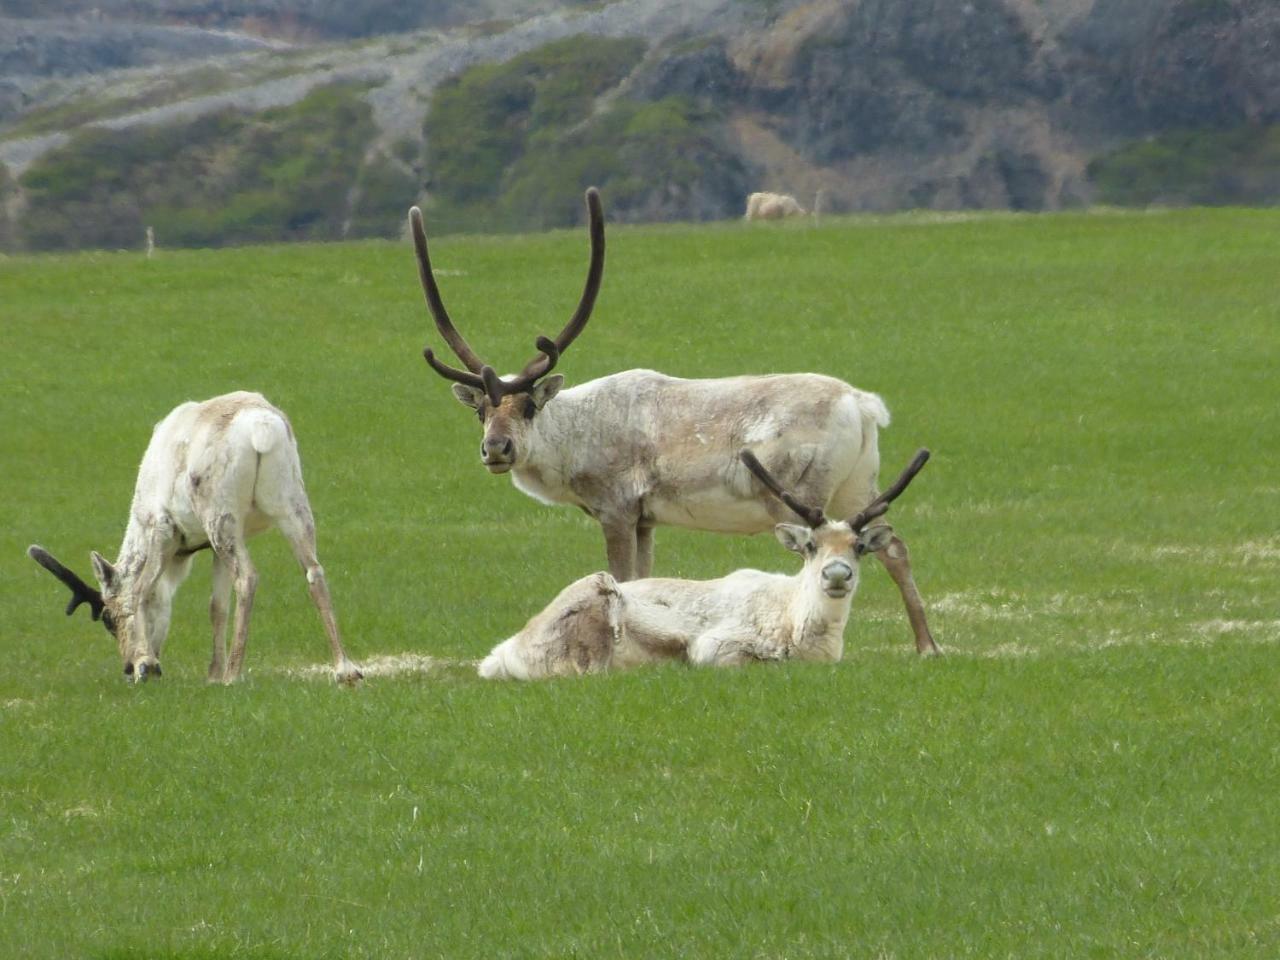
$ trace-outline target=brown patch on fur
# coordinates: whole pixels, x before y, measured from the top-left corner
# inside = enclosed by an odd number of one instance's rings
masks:
[[[611,607],[622,600],[616,590],[597,579],[592,594],[579,600],[558,616],[553,628],[562,642],[562,650],[558,652],[557,659],[572,665],[578,673],[598,672],[609,668],[618,638],[616,617],[612,615]]]
[[[825,550],[835,554],[852,553],[857,538],[851,529],[842,522],[837,523],[830,523],[814,531],[813,535],[816,547],[821,550]]]
[[[609,574],[595,574],[579,580],[565,588],[552,604],[530,619],[521,632],[532,673],[539,677],[561,676],[604,671],[610,666],[620,634],[622,597]]]
[[[520,393],[504,396],[497,407],[493,407],[489,400],[483,400],[484,418],[487,430],[492,423],[505,428],[509,422],[525,420],[524,413],[525,401],[530,399],[530,393]]]

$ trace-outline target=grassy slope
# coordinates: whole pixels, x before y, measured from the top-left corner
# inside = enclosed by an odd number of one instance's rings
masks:
[[[483,686],[462,667],[340,691],[279,672],[325,658],[323,636],[283,541],[270,534],[253,545],[262,576],[244,685],[205,688],[207,563],[179,595],[163,682],[131,690],[100,627],[62,618],[60,588],[20,553],[37,540],[87,573],[87,549],[115,550],[148,427],[176,402],[239,387],[260,389],[293,416],[340,619],[353,657],[404,651],[476,658],[571,579],[603,564],[599,532],[577,513],[538,506],[477,466],[478,428],[418,357],[427,328],[408,248],[385,243],[0,261],[3,350],[0,531],[0,940],[33,957],[649,955],[834,956],[1273,956],[1280,945],[1276,609],[1280,501],[1271,459],[1280,415],[1276,213],[1190,211],[1177,214],[922,222],[612,230],[605,292],[591,327],[562,365],[576,381],[631,365],[696,376],[816,368],[885,394],[896,419],[881,441],[889,471],[926,443],[936,457],[895,512],[948,658],[916,663],[896,593],[878,568],[863,579],[844,665],[717,673],[672,668],[533,687]],[[452,311],[482,353],[509,369],[572,308],[586,254],[582,235],[440,241],[435,258]],[[746,539],[660,530],[659,571],[707,577],[744,564],[790,569],[792,559],[767,537]]]

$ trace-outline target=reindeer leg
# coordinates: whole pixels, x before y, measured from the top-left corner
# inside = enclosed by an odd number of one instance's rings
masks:
[[[213,558],[211,599],[209,608],[213,640],[212,657],[207,678],[209,682],[221,682],[224,678],[226,663],[226,631],[230,607],[230,597],[232,586],[231,570],[228,562],[215,553]]]
[[[619,582],[628,581],[636,578],[637,541],[637,527],[634,520],[617,521],[601,519],[606,542],[606,550],[609,573]]]
[[[219,575],[232,580],[236,601],[231,651],[221,678],[224,683],[234,682],[240,675],[247,642],[248,630],[257,583],[257,573],[245,545],[243,529],[236,514],[221,514],[214,523],[205,526],[215,557],[215,567],[219,564],[226,566],[226,572]],[[219,655],[215,640],[215,663]]]
[[[330,643],[334,663],[335,677],[341,683],[355,683],[363,678],[362,672],[347,656],[342,646],[330,595],[322,566],[316,561],[305,569],[311,598],[319,613]]]
[[[223,682],[231,683],[239,678],[247,646],[248,630],[258,578],[255,568],[243,544],[238,543],[231,564],[234,577],[234,587],[236,598],[233,640]]]
[[[914,580],[910,566],[909,553],[905,543],[895,534],[887,547],[875,553],[897,585],[905,605],[919,654],[935,654],[941,652],[934,641],[928,626],[922,599]]]
[[[292,548],[296,558],[305,571],[310,595],[313,603],[316,607],[329,640],[334,663],[335,678],[342,683],[354,683],[362,679],[362,674],[358,667],[348,658],[342,645],[331,598],[323,568],[317,559],[314,521],[308,507],[298,507],[292,514],[279,519],[279,526]]]
[[[914,635],[918,654],[941,653],[929,630],[922,600],[912,574],[907,546],[901,538],[894,534],[888,545],[875,553],[896,584],[903,599]],[[828,506],[833,516],[850,517],[856,514],[879,496],[876,481],[876,473],[879,465],[877,456],[874,460],[860,465],[859,471],[844,481],[832,497]]]
[[[690,663],[697,666],[738,666],[757,661],[777,661],[786,659],[786,653],[775,644],[762,643],[759,637],[732,631],[712,629],[696,637],[689,646],[688,657]]]
[[[215,558],[214,589],[211,601],[211,620],[215,616],[214,606],[218,601],[218,588],[226,595],[226,581],[230,580],[235,593],[236,603],[231,651],[220,677],[215,676],[214,668],[222,656],[215,623],[214,651],[210,672],[210,680],[219,679],[225,683],[234,682],[240,674],[245,653],[249,625],[257,582],[257,574],[246,547],[241,522],[235,514],[223,513],[205,527]]]
[[[651,576],[654,552],[654,529],[652,525],[646,525],[642,523],[636,527],[636,577],[642,580]]]

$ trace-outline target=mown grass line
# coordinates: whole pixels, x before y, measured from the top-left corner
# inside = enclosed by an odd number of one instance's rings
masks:
[[[896,418],[881,440],[888,470],[927,444],[935,459],[895,510],[947,658],[917,662],[895,590],[877,567],[864,575],[842,665],[700,673],[674,667],[536,686],[484,685],[466,667],[570,581],[604,563],[600,532],[582,516],[534,504],[477,465],[478,428],[419,359],[429,333],[408,248],[386,243],[0,260],[3,407],[0,556],[0,941],[31,957],[886,956],[1273,956],[1280,943],[1275,702],[1280,491],[1268,459],[1280,419],[1277,214],[1227,210],[1167,214],[825,222],[822,227],[614,228],[598,316],[561,365],[572,383],[632,365],[692,376],[815,368],[884,394]],[[179,594],[163,682],[128,689],[105,631],[61,616],[61,588],[21,554],[35,540],[87,572],[87,549],[115,550],[149,425],[179,401],[244,387],[262,390],[293,417],[339,616],[351,655],[430,654],[460,662],[425,674],[373,678],[352,692],[287,672],[325,660],[324,637],[284,542],[270,534],[252,544],[262,574],[245,684],[207,688],[206,565]],[[432,249],[448,305],[476,347],[506,370],[526,359],[535,333],[555,331],[575,302],[586,254],[580,234],[439,240]],[[707,577],[744,565],[790,570],[793,560],[771,540],[659,530],[658,570]]]

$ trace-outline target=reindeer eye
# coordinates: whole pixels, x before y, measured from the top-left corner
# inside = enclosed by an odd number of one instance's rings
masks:
[[[104,625],[113,636],[115,636],[117,631],[117,626],[114,617],[109,610],[104,609],[102,613],[102,620]]]
[[[526,399],[523,415],[526,420],[532,420],[537,410],[536,405],[531,397]]]

